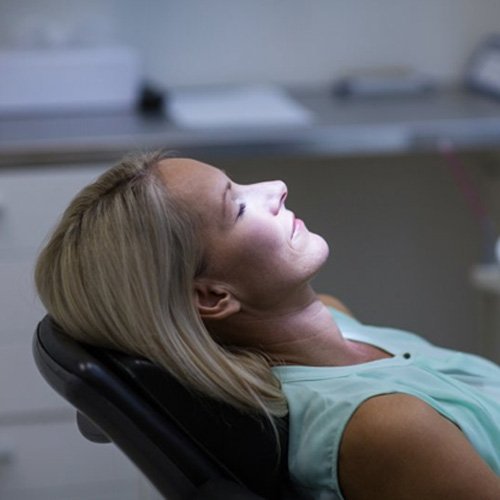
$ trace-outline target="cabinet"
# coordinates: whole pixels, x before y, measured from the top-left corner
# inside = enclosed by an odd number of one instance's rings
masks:
[[[34,328],[45,312],[34,292],[32,273],[36,256],[45,238],[72,197],[104,169],[103,164],[60,167],[21,167],[10,170],[0,170],[0,499],[5,500],[119,500],[131,500],[141,498],[151,498],[154,494],[136,469],[116,447],[110,444],[99,445],[87,442],[79,433],[76,427],[74,409],[53,391],[38,373],[31,354],[31,344]]]
[[[475,288],[478,290],[480,298],[481,342],[481,354],[491,359],[497,363],[500,363],[500,264],[482,264],[474,267],[471,273],[471,280]]]

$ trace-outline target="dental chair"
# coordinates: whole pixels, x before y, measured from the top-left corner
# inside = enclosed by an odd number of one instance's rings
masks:
[[[165,371],[147,360],[110,350],[98,348],[76,342],[64,333],[47,314],[38,325],[33,340],[33,354],[39,370],[48,383],[77,409],[76,419],[79,430],[90,441],[101,443],[112,442],[122,450],[164,497],[170,500],[256,500],[261,499],[294,500],[303,498],[289,480],[287,465],[287,420],[277,420],[280,442],[279,448],[270,424],[263,418],[246,415],[224,404],[207,398],[188,390]]]

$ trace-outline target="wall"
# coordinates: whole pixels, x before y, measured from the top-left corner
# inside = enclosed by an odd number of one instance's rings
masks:
[[[146,76],[166,86],[236,82],[271,82],[322,85],[355,68],[404,65],[447,81],[459,81],[468,55],[486,34],[499,30],[500,4],[497,0],[243,0],[22,0],[0,0],[0,47],[104,44],[115,40],[138,48],[144,59]],[[281,177],[291,185],[290,205],[314,228],[326,236],[332,246],[332,257],[316,282],[319,289],[340,295],[363,319],[414,329],[438,343],[469,350],[478,350],[476,296],[469,283],[468,270],[479,259],[479,232],[459,194],[437,157],[393,157],[354,159],[285,159],[281,161],[231,162],[224,166],[240,181]],[[478,158],[469,157],[466,164],[472,167],[500,218],[499,177],[485,177]],[[495,170],[500,162],[494,157]]]
[[[492,0],[298,0],[32,0],[0,0],[0,47],[18,45],[80,43],[102,43],[113,40],[131,44],[142,52],[147,76],[164,85],[175,85],[230,82],[274,82],[296,84],[318,84],[327,83],[353,69],[383,66],[407,66],[448,81],[455,80],[461,75],[468,55],[484,35],[499,30],[500,2]]]
[[[432,155],[406,156],[326,159],[296,158],[255,162],[217,162],[240,183],[281,178],[288,184],[287,206],[306,222],[309,229],[323,235],[330,245],[330,257],[315,281],[316,290],[339,296],[362,321],[408,329],[421,334],[439,345],[476,352],[480,349],[479,308],[478,296],[470,284],[469,272],[480,256],[480,232],[460,192],[454,183],[442,158]],[[480,154],[464,155],[462,159],[474,175],[480,175],[485,158]]]

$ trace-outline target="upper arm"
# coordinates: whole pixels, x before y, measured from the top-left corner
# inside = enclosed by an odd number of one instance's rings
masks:
[[[338,310],[352,317],[353,317],[353,315],[346,305],[344,304],[338,299],[330,295],[326,294],[318,294],[318,298],[326,305],[333,308]]]
[[[424,402],[414,397],[402,394],[393,394],[373,398],[363,403],[353,416],[345,430],[339,455],[339,480],[346,500],[365,499],[436,499],[451,498],[458,500],[477,498],[494,500],[500,498],[500,479],[480,457],[459,429]]]

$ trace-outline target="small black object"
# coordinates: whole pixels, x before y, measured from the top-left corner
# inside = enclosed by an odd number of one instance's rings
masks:
[[[140,92],[138,103],[138,109],[140,113],[150,115],[164,115],[167,96],[165,91],[149,84],[144,84]]]
[[[404,353],[403,356],[405,359],[409,359],[411,358],[411,354],[407,352],[408,353]]]

